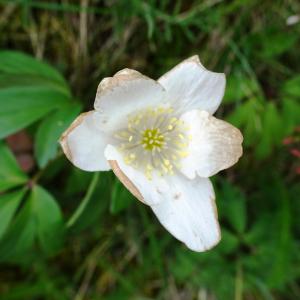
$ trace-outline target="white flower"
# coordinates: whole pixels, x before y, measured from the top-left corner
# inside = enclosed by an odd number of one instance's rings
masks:
[[[208,178],[218,172],[235,164],[242,154],[242,136],[239,130],[227,123],[212,116],[220,104],[225,90],[225,75],[206,70],[200,62],[197,55],[184,61],[156,81],[149,78],[134,70],[125,69],[108,78],[104,78],[99,85],[94,106],[95,110],[80,115],[63,135],[60,142],[66,155],[75,166],[87,171],[104,171],[112,169],[118,178],[136,198],[150,206],[161,223],[168,231],[194,251],[204,251],[216,245],[220,239],[220,232],[217,216],[213,186]]]

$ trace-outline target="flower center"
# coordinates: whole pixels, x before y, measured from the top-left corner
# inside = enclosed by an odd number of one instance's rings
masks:
[[[160,133],[160,129],[158,128],[154,128],[156,129],[148,129],[144,130],[143,135],[142,133],[142,138],[141,142],[144,148],[145,149],[151,151],[155,149],[155,148],[160,149],[164,148],[163,147],[164,141],[164,135]]]
[[[182,120],[178,119],[171,107],[157,107],[143,110],[128,117],[128,123],[126,128],[115,133],[115,136],[119,142],[119,151],[123,154],[124,162],[144,172],[147,178],[151,180],[153,171],[156,170],[161,175],[167,174],[172,176],[175,170],[180,167],[180,160],[188,155],[187,149],[189,140],[187,133],[188,129]]]

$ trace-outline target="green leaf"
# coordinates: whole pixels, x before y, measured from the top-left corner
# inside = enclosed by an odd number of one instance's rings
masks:
[[[24,261],[29,258],[28,252],[32,245],[34,241],[35,233],[35,221],[32,217],[31,210],[31,203],[28,201],[26,201],[25,205],[10,226],[2,240],[0,242],[0,261],[11,262],[19,261],[20,260]]]
[[[226,219],[231,225],[234,230],[238,233],[243,233],[246,228],[247,219],[246,212],[246,205],[244,196],[238,188],[234,186],[229,183],[224,181],[219,198],[222,199],[220,207],[221,208],[220,212]]]
[[[283,108],[282,113],[283,111],[283,121],[285,133],[287,135],[291,133],[292,133],[296,126],[300,124],[300,101],[295,99],[283,99]]]
[[[282,88],[282,91],[283,95],[290,96],[292,96],[298,98],[300,97],[300,75],[297,75],[284,82],[284,84]]]
[[[63,86],[55,81],[50,80],[39,75],[35,75],[13,74],[0,73],[0,89],[15,87],[47,87],[63,94],[67,97],[71,97],[70,91],[65,89],[67,88]]]
[[[65,80],[58,71],[53,68],[49,65],[34,58],[26,54],[16,51],[0,51],[0,72],[8,74],[16,75],[18,79],[16,80],[20,80],[23,75],[25,81],[29,82],[29,79],[38,78],[45,81],[45,80],[55,82],[63,89],[65,93],[70,94],[68,85]]]
[[[249,98],[259,92],[256,82],[253,79],[249,78],[242,73],[237,73],[239,74],[234,74],[229,77],[224,97],[224,102],[227,103],[234,103],[240,101],[245,98]]]
[[[239,241],[237,237],[229,231],[223,228],[222,229],[222,238],[220,244],[217,246],[219,251],[224,254],[228,254],[233,253],[237,250],[239,243]]]
[[[64,227],[62,215],[60,209],[52,195],[48,193],[45,189],[40,186],[35,186],[32,191],[28,200],[30,202],[32,211],[31,210],[32,216],[35,220],[36,224],[36,230],[37,238],[39,242],[40,246],[44,253],[48,254],[52,254],[56,252],[61,246],[64,233]]]
[[[18,191],[10,193],[4,195],[0,195],[0,241],[10,223],[24,195],[25,191],[23,190],[18,190]]]
[[[41,168],[45,166],[48,162],[56,156],[58,147],[58,141],[60,136],[75,118],[79,113],[81,109],[81,105],[76,103],[72,103],[62,107],[57,111],[53,113],[44,120],[39,127],[36,135],[35,144],[35,153],[38,163]]]
[[[264,35],[262,36],[261,40],[263,48],[260,54],[261,56],[269,58],[274,57],[282,54],[288,50],[294,45],[298,38],[298,34],[290,34],[286,32],[272,31],[274,32],[266,31]]]
[[[254,144],[259,140],[263,129],[262,124],[262,119],[261,115],[263,111],[263,107],[260,102],[258,98],[252,98],[236,108],[236,110],[231,114],[227,120],[238,128],[242,129],[244,137],[244,143],[246,146],[250,146]]]
[[[36,241],[39,248],[45,255],[50,255],[55,253],[61,246],[64,233],[64,226],[61,212],[53,197],[45,190],[39,186],[34,186],[29,196],[25,199],[25,203],[21,210],[9,227],[0,243],[0,261],[6,261],[10,262],[25,261],[24,257],[28,260],[32,259],[34,254],[32,251]]]
[[[69,99],[67,96],[49,88],[45,87],[14,87],[0,90],[0,103],[1,107],[0,116],[0,139],[21,129],[31,124],[53,110],[65,104]]]
[[[245,242],[249,245],[262,245],[262,243],[266,243],[271,241],[274,239],[274,235],[277,235],[277,232],[274,232],[274,227],[275,223],[274,221],[274,217],[269,215],[264,214],[261,218],[257,219],[250,229],[247,232],[243,237]],[[265,228],[271,227],[271,230],[267,232]]]
[[[266,104],[262,122],[263,129],[261,135],[261,140],[255,148],[255,153],[257,158],[262,159],[266,158],[271,152],[274,147],[279,144],[284,136],[284,129],[286,129],[282,127],[282,120],[280,116],[274,103],[270,102]]]
[[[5,145],[3,142],[0,142],[0,192],[8,189],[22,184],[26,182],[28,179],[25,173],[23,173],[14,157],[7,147]]]
[[[112,191],[111,200],[110,211],[112,214],[116,214],[127,208],[133,201],[134,197],[132,195],[123,185],[119,180],[116,180]]]

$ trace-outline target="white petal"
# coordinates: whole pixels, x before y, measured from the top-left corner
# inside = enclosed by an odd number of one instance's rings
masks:
[[[168,95],[168,99],[172,106],[176,107],[181,113],[194,109],[206,110],[212,114],[216,111],[220,104],[224,94],[226,80],[225,79],[225,74],[212,72],[204,68],[204,67],[200,62],[198,56],[195,56],[183,61],[161,77],[158,81],[166,90]]]
[[[151,207],[161,223],[169,232],[179,240],[186,244],[186,246],[192,250],[201,252],[209,249],[216,245],[220,240],[220,231],[217,216],[214,191],[210,180],[206,178],[197,178],[194,180],[190,180],[181,175],[177,176],[172,176],[167,179],[170,187],[169,192],[164,195],[164,200]]]
[[[163,87],[157,82],[149,78],[134,70],[125,69],[115,74],[113,77],[105,78],[99,84],[95,101],[95,109],[102,115],[102,125],[105,130],[115,130],[120,128],[126,124],[128,114],[152,106],[162,105],[166,99]]]
[[[189,128],[189,134],[191,139],[189,144],[188,151],[189,155],[181,160],[181,170],[188,178],[193,179],[197,174],[201,177],[210,177],[218,172],[231,166],[236,163],[242,154],[242,143],[243,139],[242,135],[238,129],[226,122],[215,118],[205,111],[193,110],[182,115],[181,118]]]
[[[146,204],[150,205],[159,220],[166,229],[178,239],[183,242],[191,249],[195,251],[204,251],[216,245],[220,239],[220,232],[217,218],[217,214],[214,200],[215,196],[211,182],[205,178],[198,178],[192,181],[180,174],[172,176],[159,177],[154,172],[152,180],[148,180],[144,174],[124,163],[121,155],[113,146],[108,145],[105,151],[106,158],[112,163],[118,162],[112,169],[118,177],[131,192],[140,200]]]
[[[88,171],[105,171],[110,169],[110,166],[104,156],[104,149],[111,140],[100,128],[100,115],[94,110],[80,115],[76,119],[62,136],[60,140],[61,145],[65,154],[72,163],[79,168]]]
[[[106,159],[111,163],[112,169],[121,182],[126,186],[129,191],[141,201],[148,205],[151,205],[160,202],[163,198],[163,194],[167,191],[168,187],[167,183],[163,177],[155,176],[155,172],[153,175],[153,179],[151,181],[146,178],[145,174],[138,170],[125,163],[122,156],[116,148],[109,144],[105,150],[105,155]]]

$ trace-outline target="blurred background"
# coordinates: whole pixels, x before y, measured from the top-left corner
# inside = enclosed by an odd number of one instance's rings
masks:
[[[6,1],[0,0],[0,272],[0,299],[7,300],[64,300],[134,299],[139,300],[161,299],[172,300],[267,300],[300,299],[300,245],[299,241],[300,183],[300,2],[296,0],[187,0],[118,0],[61,0],[53,1],[17,0]],[[136,69],[153,78],[157,78],[182,60],[197,53],[208,70],[227,73],[226,95],[216,116],[231,122],[244,133],[244,155],[237,165],[213,177],[222,232],[222,242],[207,253],[194,253],[172,237],[159,223],[150,210],[131,196],[110,172],[98,173],[82,172],[71,165],[63,155],[57,142],[60,135],[80,112],[92,109],[98,82],[125,67]]]

